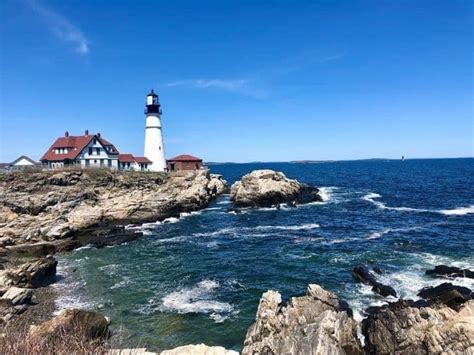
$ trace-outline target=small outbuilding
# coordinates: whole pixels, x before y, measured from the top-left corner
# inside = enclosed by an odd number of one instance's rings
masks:
[[[173,158],[167,160],[167,170],[170,172],[177,171],[181,171],[198,170],[202,168],[203,164],[203,160],[199,158],[195,157],[191,155],[180,155]]]
[[[23,155],[18,158],[12,162],[10,164],[10,168],[14,170],[37,166],[40,164],[27,156]]]

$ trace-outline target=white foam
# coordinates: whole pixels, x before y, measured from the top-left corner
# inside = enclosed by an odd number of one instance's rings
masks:
[[[129,276],[123,276],[122,280],[119,282],[110,287],[110,289],[116,289],[125,287],[131,284],[132,282]]]
[[[388,228],[384,230],[380,231],[375,231],[369,234],[366,239],[377,239],[389,233],[394,232],[405,232],[417,230],[424,228],[420,226],[413,226],[415,227],[399,228]]]
[[[80,279],[76,274],[71,271],[75,266],[75,265],[66,266],[63,262],[59,262],[57,268],[57,274],[62,277],[58,282],[54,283],[50,286],[54,291],[56,295],[55,301],[55,310],[54,315],[58,314],[63,310],[69,308],[85,309],[88,310],[98,308],[99,303],[85,297],[81,291],[84,288],[88,285],[84,280]]]
[[[290,230],[294,231],[301,230],[309,230],[313,229],[320,228],[320,224],[311,223],[309,224],[294,225],[284,226],[259,226],[255,227],[255,229],[260,230],[269,230],[273,229],[282,230]],[[253,228],[248,228],[251,229]]]
[[[458,207],[451,209],[438,210],[426,209],[422,209],[407,207],[394,207],[388,206],[384,203],[380,201],[376,200],[382,196],[376,193],[370,192],[362,197],[362,199],[368,201],[372,203],[379,208],[389,210],[409,212],[420,212],[437,213],[445,215],[464,215],[474,213],[474,204],[466,207]]]
[[[470,214],[474,213],[474,205],[471,205],[466,207],[462,207],[451,209],[442,210],[436,211],[439,213],[445,215],[463,215]]]
[[[226,318],[225,314],[233,312],[233,306],[227,303],[218,301],[211,298],[215,291],[220,286],[218,282],[206,279],[200,282],[191,288],[183,288],[177,291],[171,293],[162,298],[162,302],[161,311],[171,311],[183,314],[186,313],[199,313],[210,314],[210,317],[217,322],[223,322]]]
[[[92,246],[94,245],[88,244],[87,245],[80,247],[74,250],[74,251],[78,251],[83,250],[92,249],[96,247]]]
[[[323,202],[327,202],[331,200],[333,196],[333,191],[338,188],[336,187],[320,187],[318,188],[319,192],[320,197],[321,195],[322,201]]]

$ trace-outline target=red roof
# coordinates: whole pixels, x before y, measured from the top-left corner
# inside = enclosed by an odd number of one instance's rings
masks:
[[[90,141],[94,138],[98,139],[102,145],[112,146],[112,151],[108,154],[118,154],[117,150],[112,144],[100,137],[92,134],[92,135],[60,137],[54,142],[40,160],[43,161],[61,161],[67,159],[73,160],[77,157],[84,148],[88,145]],[[58,148],[69,148],[68,153],[64,154],[56,154],[53,150]]]
[[[138,163],[152,163],[152,161],[145,157],[134,157],[135,161]]]
[[[167,160],[170,161],[184,161],[188,162],[191,161],[202,162],[202,159],[195,157],[191,155],[180,155],[173,158]]]
[[[134,163],[135,161],[135,160],[132,154],[119,154],[118,157],[118,161],[121,162],[130,163]]]

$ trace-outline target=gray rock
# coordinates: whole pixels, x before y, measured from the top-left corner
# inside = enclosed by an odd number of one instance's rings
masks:
[[[275,291],[268,291],[263,294],[259,304],[255,323],[249,327],[244,343],[243,354],[362,354],[362,347],[356,335],[356,323],[344,309],[344,304],[340,302],[335,294],[327,291],[316,285],[309,285],[305,296],[291,298],[287,304],[282,304],[280,294]]]
[[[369,315],[363,322],[363,332],[366,343],[366,352],[372,354],[474,354],[474,301],[466,302],[458,312],[446,306],[438,308],[428,307],[419,307],[412,301],[400,300],[400,301],[372,309]]]
[[[307,203],[313,201],[322,201],[317,189],[309,186],[292,179],[288,179],[283,173],[270,170],[254,170],[232,185],[230,195],[235,206],[240,207],[267,207],[278,206],[284,203],[291,205],[299,203]]]
[[[232,350],[228,350],[223,347],[219,346],[208,346],[204,344],[199,344],[197,345],[188,345],[182,346],[169,350],[165,350],[160,353],[160,355],[238,355],[238,352]]]
[[[32,289],[28,289],[16,287],[10,287],[7,291],[1,298],[4,299],[9,299],[11,302],[13,306],[19,305],[21,304],[30,303],[33,295]]]

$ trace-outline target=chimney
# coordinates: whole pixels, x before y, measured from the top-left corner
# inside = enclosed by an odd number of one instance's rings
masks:
[[[99,137],[100,139],[101,135],[100,133],[101,132],[97,133],[97,137]]]
[[[65,133],[65,137],[69,137],[69,133],[67,130]]]
[[[89,131],[87,130],[85,130],[85,136],[88,136],[89,135]]]

